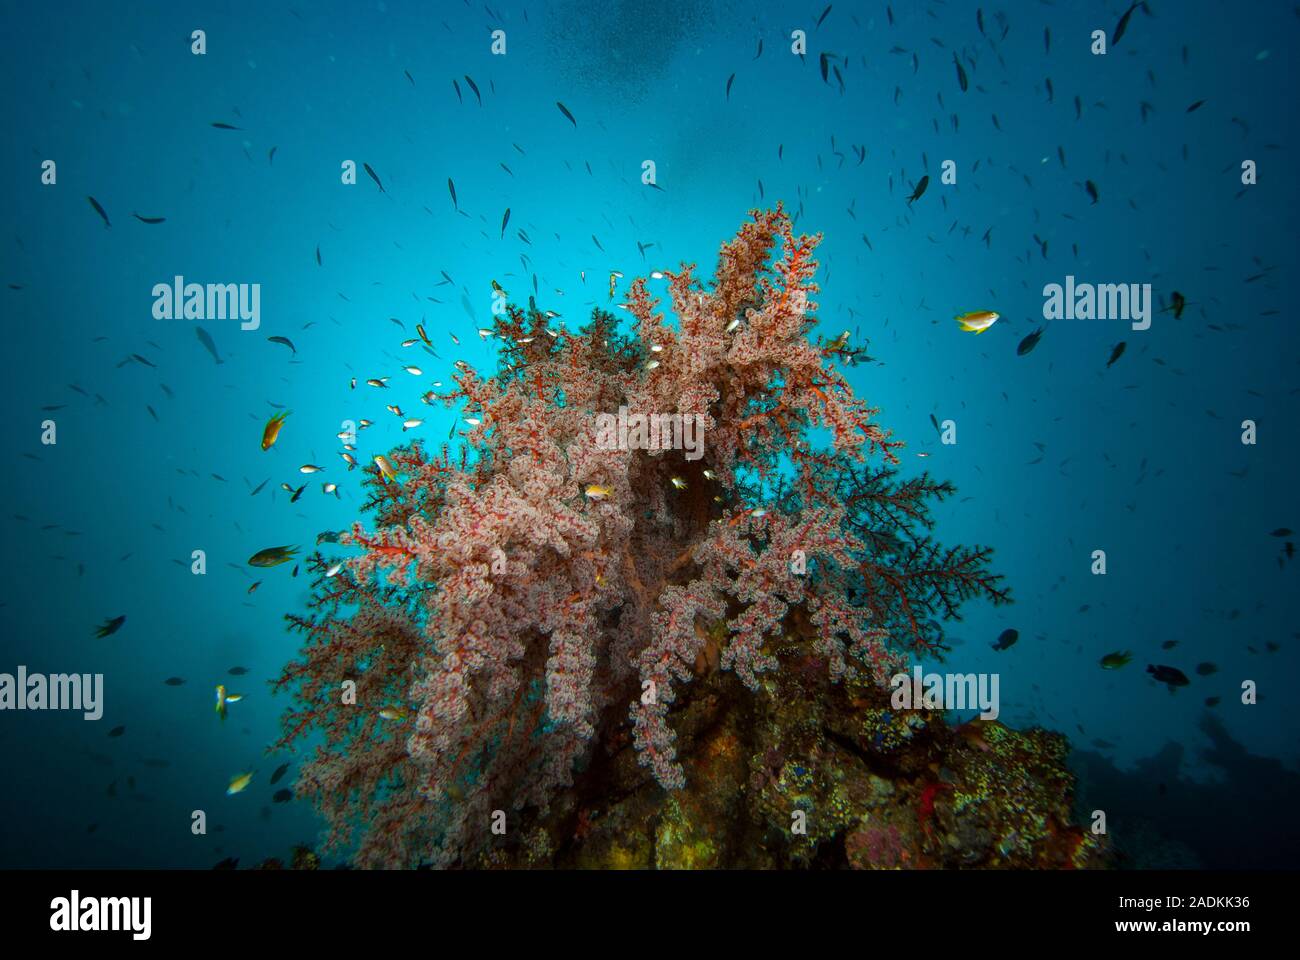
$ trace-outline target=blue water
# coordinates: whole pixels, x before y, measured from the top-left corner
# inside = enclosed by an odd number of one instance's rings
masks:
[[[817,29],[823,3],[501,3],[61,4],[54,10],[5,4],[0,44],[6,150],[0,155],[8,460],[0,479],[4,527],[1,671],[104,673],[104,719],[54,712],[0,712],[0,866],[208,866],[229,855],[247,864],[315,840],[319,822],[303,803],[273,804],[269,773],[288,757],[265,755],[285,705],[266,685],[297,649],[281,618],[306,604],[306,578],[246,566],[252,552],[347,526],[359,513],[359,474],[345,472],[334,437],[346,419],[372,418],[358,455],[380,453],[405,439],[384,401],[424,418],[426,438],[446,437],[454,413],[417,402],[431,377],[449,382],[452,360],[492,367],[475,329],[490,320],[492,279],[522,302],[538,275],[538,302],[576,324],[607,301],[606,276],[697,262],[704,276],[751,208],[783,200],[805,232],[821,232],[819,317],[827,337],[849,328],[879,361],[846,374],[907,446],[903,464],[955,481],[959,494],[937,511],[940,539],[991,545],[1017,601],[1007,608],[973,604],[950,630],[953,670],[999,672],[1004,722],[1048,725],[1072,738],[1087,809],[1105,808],[1138,863],[1295,864],[1297,575],[1273,529],[1300,526],[1296,503],[1297,355],[1290,298],[1296,273],[1293,72],[1300,21],[1291,5],[1153,1],[1106,57],[1089,53],[1092,29],[1114,30],[1123,4],[1019,2],[984,6],[984,36],[969,3],[885,3],[837,3]],[[1069,275],[1095,283],[1150,283],[1159,309],[1176,289],[1189,301],[1181,321],[1159,312],[1146,332],[1119,320],[1055,320],[1028,356],[1015,346],[1042,322],[1043,287]],[[154,320],[151,288],[173,279],[261,284],[261,330],[205,320],[223,362],[216,364],[187,320]],[[979,337],[956,330],[953,314],[993,308],[1003,319]],[[1147,663],[1178,666],[1192,682],[1173,694],[1143,674]],[[264,453],[258,443],[273,404],[292,410],[278,445]],[[245,695],[222,724],[211,709],[216,682]],[[422,320],[442,359],[399,346]],[[930,415],[957,423],[957,444],[939,445]],[[1134,653],[1127,668],[1103,672],[1097,659],[1115,649]],[[231,775],[257,770],[246,793],[225,796]],[[808,31],[807,58],[789,53],[793,28]],[[392,376],[391,396],[348,383]],[[122,631],[96,640],[94,627],[123,613]],[[989,646],[1007,626],[1021,633],[1010,651]],[[655,161],[660,192],[640,183],[644,160]],[[971,87],[959,91],[952,52],[961,51]],[[491,55],[489,30],[506,30],[507,55]],[[1242,187],[1241,161],[1258,162],[1258,185]],[[193,29],[206,30],[207,54],[189,52]],[[909,208],[905,197],[925,173],[929,190]],[[57,422],[57,445],[39,442],[46,417]],[[207,574],[191,574],[191,551],[206,551]],[[194,810],[207,812],[207,836],[190,832]],[[1245,419],[1258,423],[1258,444],[1240,442]],[[1240,703],[1245,680],[1258,683],[1259,703]],[[57,162],[57,183],[41,184],[42,161]],[[1090,574],[1095,549],[1107,554],[1106,576]],[[309,482],[294,505],[279,484]],[[356,185],[339,182],[345,160],[357,164]],[[956,162],[957,183],[940,183],[943,161]],[[825,51],[844,79],[818,72]]]

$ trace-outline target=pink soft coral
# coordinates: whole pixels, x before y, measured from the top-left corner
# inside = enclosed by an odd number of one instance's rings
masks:
[[[391,454],[396,480],[368,470],[375,530],[356,527],[343,541],[364,548],[337,577],[319,579],[313,615],[289,618],[309,638],[302,659],[288,667],[279,684],[294,689],[298,706],[285,716],[285,747],[316,727],[326,739],[302,773],[298,791],[313,796],[343,843],[360,827],[359,863],[369,865],[449,864],[487,843],[493,811],[545,806],[585,763],[597,741],[626,738],[628,724],[642,763],[669,789],[686,782],[675,752],[673,705],[721,637],[714,659],[754,689],[776,662],[765,648],[770,639],[796,633],[836,677],[859,671],[881,680],[900,663],[900,649],[935,642],[928,625],[974,594],[1006,599],[985,567],[987,550],[942,550],[930,542],[924,499],[951,491],[927,478],[895,482],[896,447],[831,363],[833,352],[811,342],[816,237],[794,237],[786,213],[759,211],[723,249],[712,290],[702,288],[689,265],[667,278],[676,327],[666,325],[643,279],[633,282],[627,306],[636,322],[633,337],[619,336],[612,317],[598,310],[582,333],[552,330],[540,310],[509,308],[494,331],[504,344],[501,372],[486,379],[459,362],[448,404],[464,403],[478,420],[455,464],[446,448],[434,458],[418,443]],[[705,428],[704,457],[691,461],[679,450],[606,449],[596,442],[597,417],[622,407],[635,412],[699,415]],[[816,453],[805,439],[811,425],[829,428],[834,449]],[[380,708],[409,704],[414,723],[380,719]],[[355,683],[356,703],[340,702],[340,684]],[[874,471],[863,460],[873,453],[887,464]]]

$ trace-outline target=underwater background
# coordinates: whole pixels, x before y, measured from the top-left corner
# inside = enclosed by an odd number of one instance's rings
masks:
[[[1016,602],[998,609],[972,602],[946,630],[949,671],[999,673],[1002,721],[1047,726],[1071,737],[1084,814],[1100,808],[1127,866],[1294,867],[1300,854],[1295,681],[1300,675],[1300,570],[1286,552],[1300,521],[1296,500],[1300,384],[1290,294],[1296,274],[1293,75],[1300,15],[1293,3],[1152,2],[1131,12],[1123,38],[1103,57],[1090,53],[1093,29],[1113,33],[1127,3],[816,3],[809,2],[302,3],[3,3],[0,282],[11,442],[0,484],[3,529],[0,672],[103,673],[104,717],[91,723],[78,712],[0,711],[0,867],[208,867],[228,856],[247,864],[315,841],[320,823],[304,803],[276,801],[271,772],[294,756],[266,755],[287,702],[267,687],[298,648],[282,617],[307,605],[307,577],[247,565],[255,551],[346,528],[360,515],[360,478],[337,457],[344,421],[370,417],[359,460],[409,440],[383,403],[399,403],[431,442],[447,437],[459,414],[417,399],[459,359],[492,370],[492,348],[474,333],[491,319],[492,282],[577,326],[610,303],[606,279],[696,262],[706,275],[750,209],[784,202],[802,232],[822,233],[818,330],[829,339],[845,331],[875,359],[844,374],[906,447],[904,468],[954,481],[959,494],[936,509],[940,541],[989,544]],[[154,319],[152,288],[181,274],[190,282],[261,284],[261,328],[205,319],[215,358],[187,320]],[[1116,320],[1042,320],[1044,284],[1151,283],[1151,329]],[[978,337],[959,330],[953,315],[995,309],[1002,319]],[[263,452],[261,428],[277,409],[292,410],[278,444]],[[1148,664],[1178,667],[1191,683],[1173,691],[1144,672]],[[215,684],[244,695],[223,723],[212,710]],[[438,355],[400,346],[422,322]],[[931,418],[956,422],[957,443],[942,445]],[[244,793],[225,795],[231,776],[257,771]],[[1100,658],[1131,650],[1132,663],[1104,671]],[[491,30],[506,30],[508,54],[491,55]],[[807,55],[790,53],[793,29],[807,31]],[[208,813],[207,836],[190,833],[193,810]],[[1046,325],[1037,347],[1018,356],[1021,339]],[[121,630],[98,639],[97,626],[125,614]],[[191,54],[192,30],[206,30],[207,53]],[[643,161],[654,161],[659,190],[642,183]],[[1258,164],[1258,184],[1242,186],[1244,160]],[[206,551],[207,573],[191,573],[191,551]],[[357,163],[356,185],[339,182],[344,160]],[[1242,421],[1257,423],[1258,443],[1242,444]],[[957,183],[939,182],[944,160],[956,161]],[[386,394],[364,387],[368,377],[392,377]],[[57,423],[57,445],[40,442],[45,420]],[[1246,680],[1258,684],[1258,703],[1240,703]],[[42,184],[43,161],[57,162],[57,183]],[[1106,575],[1091,574],[1096,549],[1106,551]],[[1008,627],[1019,643],[992,649]]]

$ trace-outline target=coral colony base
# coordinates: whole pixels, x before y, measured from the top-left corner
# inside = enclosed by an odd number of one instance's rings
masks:
[[[1065,768],[1066,739],[1037,729],[1022,733],[980,718],[953,730],[938,709],[892,710],[886,682],[916,657],[943,654],[942,626],[968,599],[1010,600],[983,547],[942,547],[932,539],[929,504],[954,492],[943,481],[898,475],[894,441],[832,365],[835,351],[812,341],[816,237],[795,236],[781,207],[755,214],[723,248],[712,287],[699,283],[692,264],[666,276],[676,327],[667,325],[643,279],[631,284],[629,337],[600,309],[581,332],[551,331],[542,311],[511,306],[495,323],[503,354],[497,375],[485,378],[461,362],[447,404],[467,404],[476,421],[457,457],[412,443],[367,472],[369,529],[358,523],[339,541],[364,551],[343,565],[317,553],[312,610],[287,618],[306,644],[275,684],[293,694],[280,747],[315,744],[296,786],[327,817],[333,849],[353,848],[358,866],[784,867],[1083,866],[1100,861],[1098,840],[1071,823],[1072,778]],[[622,409],[675,414],[703,429],[702,453],[597,441],[598,425]],[[830,447],[814,450],[808,435],[815,426],[829,430]]]

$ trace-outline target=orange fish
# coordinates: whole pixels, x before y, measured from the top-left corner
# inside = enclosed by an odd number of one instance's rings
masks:
[[[285,419],[289,414],[289,410],[275,413],[268,421],[265,426],[261,443],[261,448],[264,452],[269,449],[275,444]]]

